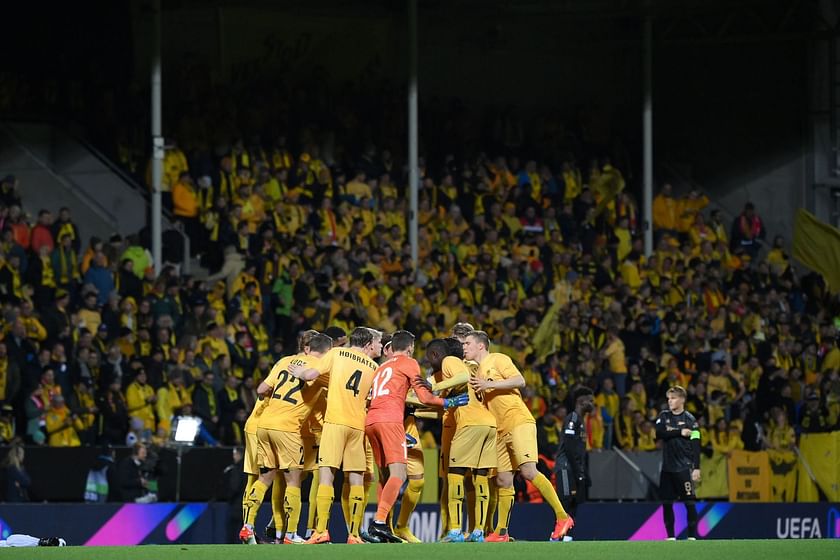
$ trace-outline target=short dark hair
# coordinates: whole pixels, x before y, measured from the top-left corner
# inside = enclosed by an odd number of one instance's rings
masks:
[[[389,346],[387,345],[391,344],[392,339],[392,335],[391,333],[383,332],[381,339],[383,346],[384,347]]]
[[[451,355],[460,359],[464,359],[463,345],[459,339],[454,337],[447,337],[444,341],[447,346],[447,355]]]
[[[349,343],[351,347],[363,348],[376,339],[381,339],[381,333],[370,328],[366,327],[356,327],[351,333],[349,337]]]
[[[574,402],[576,403],[580,398],[588,396],[594,396],[594,393],[592,389],[588,387],[582,387],[575,391],[574,396]]]
[[[490,339],[488,334],[484,331],[479,330],[475,330],[470,333],[466,336],[472,337],[485,346],[485,349],[489,350],[490,344]]]
[[[309,341],[308,345],[309,345],[311,351],[319,352],[321,353],[326,352],[332,348],[333,341],[332,338],[324,334],[316,333]]]
[[[449,346],[445,339],[435,338],[428,342],[426,346],[426,352],[431,352],[445,356],[449,355]]]
[[[404,351],[409,349],[414,344],[415,336],[410,332],[406,330],[398,330],[391,337],[391,346],[393,351]]]
[[[337,340],[343,338],[347,336],[345,331],[339,327],[335,326],[331,326],[324,330],[324,334],[331,337],[332,339]]]

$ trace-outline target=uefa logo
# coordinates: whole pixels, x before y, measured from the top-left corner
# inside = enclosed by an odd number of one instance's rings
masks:
[[[840,512],[837,508],[831,508],[828,512],[827,521],[827,525],[826,538],[840,538]]]

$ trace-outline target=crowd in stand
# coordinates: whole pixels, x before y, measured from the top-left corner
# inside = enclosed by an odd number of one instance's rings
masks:
[[[387,151],[368,144],[359,157],[326,161],[314,140],[292,152],[282,137],[269,146],[235,141],[214,166],[196,162],[170,140],[164,163],[166,203],[185,227],[210,276],[184,277],[172,266],[155,272],[141,237],[81,240],[69,208],[40,210],[35,221],[21,209],[20,191],[27,188],[9,175],[0,184],[2,341],[0,345],[0,442],[21,438],[34,445],[64,446],[166,441],[174,414],[195,414],[204,420],[203,442],[242,445],[242,425],[256,399],[255,387],[279,357],[291,351],[298,331],[367,325],[390,332],[402,327],[416,333],[420,346],[462,320],[490,333],[496,350],[511,355],[529,382],[523,396],[538,421],[541,452],[550,458],[559,440],[568,397],[579,384],[595,388],[597,407],[586,419],[589,448],[655,449],[652,419],[663,404],[667,387],[677,384],[688,388],[688,410],[699,417],[709,446],[724,453],[734,449],[791,448],[798,433],[837,430],[840,411],[838,308],[818,274],[797,275],[779,236],[769,245],[763,224],[750,203],[730,224],[695,190],[679,198],[666,183],[654,200],[655,252],[644,256],[640,211],[620,171],[605,158],[581,168],[572,156],[552,163],[481,155],[468,158],[445,157],[437,166],[421,162],[419,201],[419,266],[413,268],[407,236],[406,174]],[[552,308],[561,317],[544,331],[535,339],[544,317]]]

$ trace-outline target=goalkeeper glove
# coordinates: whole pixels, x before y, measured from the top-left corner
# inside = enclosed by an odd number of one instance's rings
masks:
[[[458,395],[444,399],[444,410],[447,410],[451,408],[460,407],[466,405],[469,401],[469,397],[468,393],[463,393]]]
[[[406,447],[409,449],[413,449],[417,444],[417,439],[415,438],[411,435],[407,433],[405,435],[406,443]]]

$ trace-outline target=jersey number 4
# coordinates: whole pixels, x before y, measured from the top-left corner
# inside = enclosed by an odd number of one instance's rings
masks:
[[[359,395],[359,387],[361,380],[363,371],[357,369],[348,379],[346,383],[345,388],[353,392],[355,397]]]
[[[380,396],[390,395],[390,391],[386,386],[388,382],[393,377],[393,371],[391,367],[387,367],[381,371],[374,377],[371,398],[373,399]]]
[[[298,404],[298,402],[293,395],[301,391],[304,385],[304,381],[291,376],[287,371],[283,370],[280,373],[272,398],[282,399],[284,401],[294,405]],[[288,380],[292,382],[292,387],[281,397],[281,390]]]

